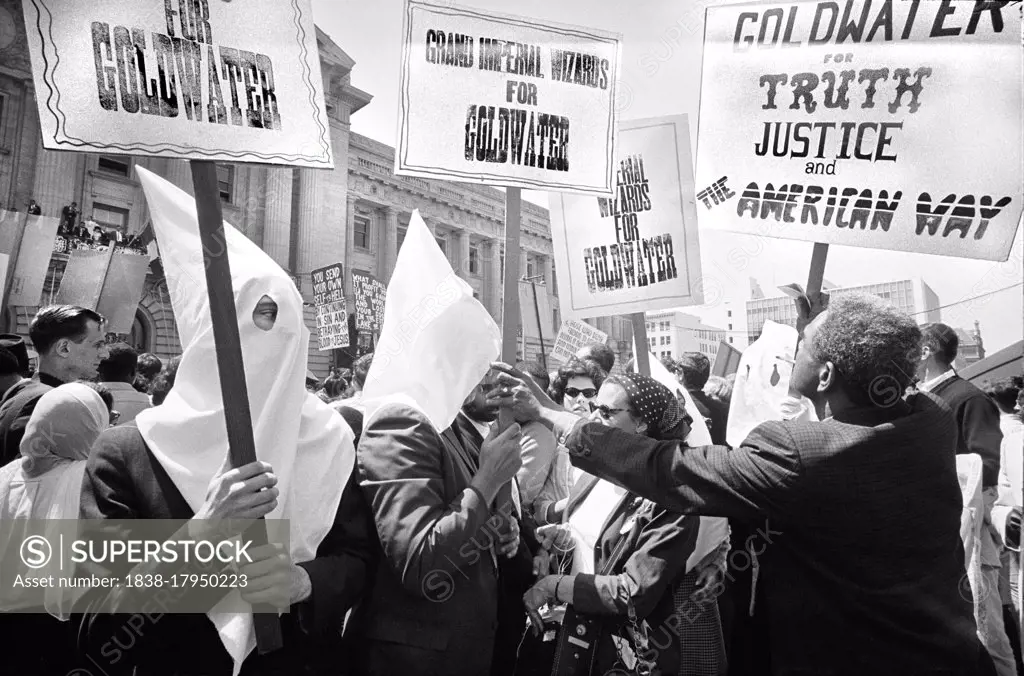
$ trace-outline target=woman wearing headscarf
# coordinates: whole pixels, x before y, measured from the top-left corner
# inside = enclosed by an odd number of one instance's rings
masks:
[[[141,413],[132,424],[111,428],[100,437],[88,463],[82,485],[81,514],[84,519],[187,519],[189,530],[209,528],[213,519],[287,520],[288,544],[248,548],[251,563],[239,562],[237,572],[247,580],[211,599],[208,592],[185,590],[180,594],[206,604],[206,613],[162,613],[131,635],[132,613],[154,596],[152,590],[121,587],[87,598],[81,627],[82,667],[98,664],[108,676],[316,676],[343,673],[347,663],[340,637],[346,613],[361,599],[373,557],[373,520],[358,488],[352,432],[341,416],[305,389],[309,332],[303,321],[302,299],[292,279],[263,251],[230,225],[224,225],[246,388],[257,461],[234,469],[229,462],[227,429],[195,203],[186,193],[146,170],[138,168],[162,257],[183,352],[173,385],[162,403]],[[257,654],[253,605],[288,610],[279,619],[284,647]],[[170,574],[178,570],[165,563],[138,563],[127,574]],[[222,567],[200,573],[224,573]]]
[[[714,676],[725,673],[724,645],[716,601],[697,594],[697,582],[703,560],[717,551],[719,542],[706,543],[699,535],[701,518],[670,511],[604,480],[585,474],[572,489],[563,526],[548,531],[542,540],[547,550],[554,552],[566,574],[546,575],[523,597],[534,628],[544,626],[539,611],[545,605],[569,604],[577,614],[598,620],[598,632],[593,666],[576,674],[604,674],[620,668],[625,674],[635,667],[637,659],[659,669],[660,673],[693,676]],[[685,440],[692,420],[669,389],[648,376],[629,374],[607,378],[591,406],[593,421],[660,440]]]
[[[67,674],[71,665],[68,656],[74,649],[73,626],[57,621],[68,619],[72,599],[69,591],[54,587],[45,589],[17,587],[11,583],[17,576],[42,577],[48,572],[29,568],[20,556],[20,545],[31,535],[50,535],[39,531],[40,523],[30,524],[29,520],[72,520],[78,517],[80,489],[89,451],[101,432],[108,427],[109,409],[96,389],[85,383],[68,383],[51,390],[41,397],[30,418],[20,445],[21,457],[0,469],[0,519],[5,525],[0,531],[0,606],[0,633],[11,650],[5,651],[4,672],[24,676]],[[16,608],[20,614],[10,614]]]

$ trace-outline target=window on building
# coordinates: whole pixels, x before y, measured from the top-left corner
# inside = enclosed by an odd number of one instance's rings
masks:
[[[528,278],[535,278],[538,274],[538,270],[537,261],[534,257],[527,256],[526,258],[527,262],[526,266],[527,274],[526,272]]]
[[[733,337],[729,337],[728,340],[729,344],[733,344],[734,340]]]
[[[126,233],[130,213],[128,209],[100,203],[93,203],[92,218],[101,225],[119,230],[123,233]]]
[[[354,227],[353,242],[355,247],[363,249],[370,249],[370,220],[368,215],[360,214],[357,213],[354,218]]]
[[[469,252],[469,258],[468,265],[470,274],[479,274],[479,245],[470,245]]]
[[[399,227],[397,233],[397,247],[399,251],[401,248],[407,233],[407,227]]]
[[[730,310],[727,311],[727,315],[730,319],[732,316],[732,311]]]
[[[728,324],[728,330],[732,331],[733,329],[733,324],[729,323],[731,324]]]
[[[102,172],[126,177],[130,177],[131,165],[131,159],[118,156],[105,156],[101,155],[98,159],[98,169]]]
[[[217,164],[218,190],[222,201],[229,204],[233,203],[235,179],[235,167],[228,165]]]

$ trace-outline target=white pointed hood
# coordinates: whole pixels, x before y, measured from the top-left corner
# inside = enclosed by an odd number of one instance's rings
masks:
[[[303,321],[301,296],[290,277],[261,249],[225,221],[225,231],[257,458],[272,465],[280,489],[279,505],[267,518],[288,520],[292,560],[297,563],[313,560],[318,546],[332,526],[342,491],[354,467],[353,433],[338,413],[305,390],[309,333]],[[144,411],[135,419],[143,438],[193,510],[201,506],[209,483],[223,462],[228,448],[224,410],[194,198],[146,169],[138,168],[159,246],[183,353],[174,386],[162,405]],[[216,608],[210,614],[237,669],[255,645],[251,614],[223,613]],[[252,320],[253,309],[265,294],[279,306],[276,322],[268,332],[257,327]]]
[[[470,392],[480,382],[500,353],[502,333],[483,305],[473,297],[472,288],[456,274],[417,211],[414,211],[387,290],[382,332],[364,388],[365,430],[373,416],[386,403],[400,401],[421,410],[437,431],[441,432],[451,425]]]

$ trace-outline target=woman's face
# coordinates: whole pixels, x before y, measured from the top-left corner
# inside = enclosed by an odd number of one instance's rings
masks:
[[[564,393],[563,402],[563,406],[566,410],[579,414],[586,415],[590,415],[589,402],[593,400],[597,394],[597,390],[593,382],[589,377],[583,376],[572,376],[568,381]]]
[[[631,433],[642,434],[646,431],[640,429],[643,423],[632,416],[629,410],[629,400],[625,389],[616,383],[604,383],[593,403],[594,410],[589,417],[591,421],[619,429]]]

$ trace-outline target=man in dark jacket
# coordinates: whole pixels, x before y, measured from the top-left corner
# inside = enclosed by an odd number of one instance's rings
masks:
[[[38,312],[30,325],[29,331],[33,346],[40,356],[36,377],[16,384],[6,395],[0,409],[0,465],[7,464],[19,456],[21,441],[28,421],[40,397],[54,387],[80,379],[95,379],[99,363],[107,356],[106,341],[102,328],[103,318],[94,311],[82,307],[61,305],[43,308]]]
[[[1002,437],[998,407],[980,389],[957,375],[952,365],[958,353],[959,339],[954,329],[942,323],[932,323],[922,329],[922,355],[918,370],[921,381],[917,387],[943,400],[952,409],[957,425],[957,454],[978,454],[983,462],[982,483],[985,513],[980,535],[982,573],[986,589],[998,589],[1000,575],[999,536],[991,521],[991,509],[997,499]],[[975,591],[975,601],[979,608],[976,616],[982,618],[979,636],[993,658],[999,676],[1016,676],[1016,667],[1011,645],[1005,630],[999,594]]]
[[[767,613],[771,659],[763,672],[778,675],[884,676],[992,674],[992,664],[977,638],[970,592],[961,583],[965,575],[963,546],[959,534],[962,503],[955,460],[956,426],[948,407],[924,392],[903,398],[919,354],[920,331],[913,320],[872,295],[850,294],[838,298],[805,329],[792,378],[794,388],[814,402],[822,422],[774,421],[760,424],[736,450],[718,446],[686,449],[677,443],[656,441],[580,420],[544,401],[538,388],[518,388],[510,405],[519,421],[542,419],[552,426],[569,450],[574,465],[674,510],[755,522],[770,518],[771,528],[758,543],[767,551],[760,574],[759,611]]]
[[[362,676],[404,676],[408,674],[444,674],[448,676],[485,676],[490,672],[498,633],[501,586],[499,575],[501,548],[493,519],[502,492],[520,467],[518,424],[501,434],[491,433],[477,449],[471,428],[457,421],[438,434],[423,412],[408,403],[386,403],[366,421],[357,451],[362,487],[375,518],[381,553],[372,590],[347,624],[346,633],[357,653],[354,671]]]
[[[728,410],[716,404],[704,393],[703,389],[709,378],[711,369],[710,361],[707,356],[699,352],[687,352],[682,354],[677,364],[678,376],[692,398],[699,413],[706,420],[713,443],[720,445],[726,444],[726,430]]]

